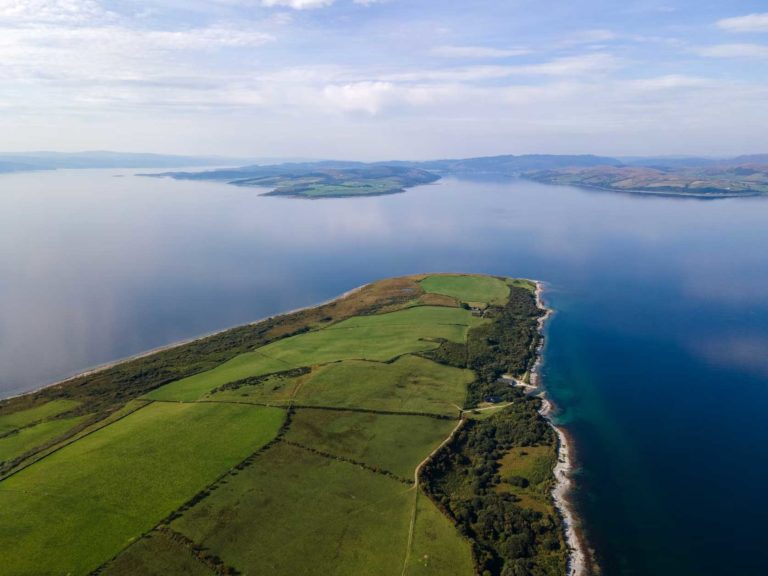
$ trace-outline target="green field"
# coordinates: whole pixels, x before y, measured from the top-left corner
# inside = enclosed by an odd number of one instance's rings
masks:
[[[300,409],[294,416],[285,439],[328,453],[357,461],[392,472],[402,478],[412,479],[414,471],[419,462],[446,438],[458,422],[454,420],[440,419],[419,416],[389,415],[359,412],[306,409]]]
[[[0,463],[14,459],[30,450],[57,438],[84,420],[84,416],[54,419],[23,428],[12,434],[0,438]]]
[[[503,457],[500,463],[499,473],[501,482],[496,489],[500,492],[513,492],[520,500],[522,505],[546,514],[555,514],[549,495],[551,488],[551,471],[556,462],[556,453],[552,446],[527,446],[513,448]]]
[[[469,542],[460,535],[452,523],[435,505],[428,497],[420,493],[418,497],[412,546],[406,576],[471,576],[475,574]]]
[[[262,455],[257,463],[241,472],[172,524],[172,528],[200,544],[244,574],[316,575],[400,575],[404,563],[414,489],[397,481],[351,464],[330,459],[287,444],[278,444]]]
[[[166,576],[173,574],[188,576],[217,576],[214,571],[192,555],[185,547],[172,539],[163,531],[155,530],[129,547],[104,569],[103,576]]]
[[[221,474],[271,439],[283,421],[283,412],[277,409],[238,405],[155,403],[70,445],[0,483],[0,556],[5,574],[84,574],[103,563]]]
[[[386,411],[415,412],[456,415],[458,407],[463,406],[467,385],[473,381],[474,375],[471,371],[447,366],[416,356],[406,355],[391,363],[387,363],[353,360],[325,365],[316,370],[300,387],[295,397],[297,404],[373,409]]]
[[[7,414],[0,413],[0,434],[29,425],[35,422],[53,417],[73,409],[79,405],[79,402],[68,400],[54,400],[30,409]]]
[[[503,304],[509,295],[509,288],[504,281],[494,277],[486,276],[446,275],[432,275],[422,280],[420,284],[426,292],[442,294],[456,298],[462,302],[474,304]]]
[[[147,397],[153,399],[195,401],[218,386],[244,378],[300,367],[348,359],[361,359],[385,361],[407,353],[437,348],[439,338],[461,343],[465,340],[468,328],[484,322],[466,310],[455,308],[420,306],[386,314],[354,317],[326,328],[283,339],[252,352],[240,355],[214,369],[170,384],[150,393]]]

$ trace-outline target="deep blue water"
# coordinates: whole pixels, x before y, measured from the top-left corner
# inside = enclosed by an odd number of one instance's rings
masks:
[[[465,271],[538,278],[548,282],[547,302],[558,311],[549,325],[543,378],[576,442],[579,464],[577,504],[605,575],[765,575],[768,571],[764,550],[768,505],[765,486],[768,467],[768,199],[706,201],[643,197],[546,186],[525,182],[473,182],[448,180],[391,197],[313,201],[258,197],[256,191],[224,185],[139,178],[109,170],[0,175],[0,394],[6,395],[33,388],[93,365],[173,341],[320,301],[376,278],[427,271]]]

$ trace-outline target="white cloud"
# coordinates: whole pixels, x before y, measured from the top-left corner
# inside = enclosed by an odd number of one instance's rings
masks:
[[[743,33],[746,32],[768,32],[768,13],[754,13],[748,15],[723,19],[717,22],[717,26],[722,29],[731,32]]]
[[[465,58],[472,59],[495,58],[502,58],[518,56],[529,54],[530,50],[521,48],[507,49],[501,49],[489,47],[475,46],[457,46],[448,45],[436,47],[429,52],[436,56],[447,58]]]
[[[345,111],[362,111],[372,115],[379,113],[387,100],[393,93],[394,87],[393,83],[376,81],[377,82],[360,82],[341,85],[330,85],[325,87],[323,91],[326,100]]]
[[[517,76],[572,77],[592,77],[604,74],[620,67],[622,62],[609,53],[591,53],[589,54],[557,58],[536,64],[522,65],[481,65],[451,68],[402,72],[384,75],[384,79],[391,81],[426,82],[479,82],[489,80],[495,80]]]
[[[717,58],[768,58],[768,45],[743,43],[741,44],[721,44],[697,48],[693,51],[702,56]]]
[[[650,78],[646,78],[630,81],[629,85],[633,86],[641,90],[655,91],[662,90],[671,90],[691,88],[699,88],[712,84],[711,80],[705,78],[682,75],[675,75],[674,74]]]
[[[99,3],[94,0],[0,0],[0,23],[13,25],[28,23],[57,23],[78,24],[112,17],[113,15],[101,7]]]
[[[262,5],[268,7],[289,7],[297,10],[317,8],[328,6],[334,3],[335,0],[262,0]]]

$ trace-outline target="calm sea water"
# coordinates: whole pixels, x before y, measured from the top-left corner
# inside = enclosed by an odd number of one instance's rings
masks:
[[[0,394],[7,395],[31,389],[101,362],[332,297],[352,287],[382,277],[428,271],[464,271],[539,278],[548,282],[547,301],[558,311],[549,325],[544,378],[576,443],[579,464],[577,504],[606,575],[765,575],[768,571],[764,550],[768,505],[765,486],[768,467],[768,199],[705,201],[640,197],[514,182],[474,182],[450,180],[390,197],[313,201],[258,197],[257,191],[218,184],[137,178],[127,171],[59,171],[0,176]]]

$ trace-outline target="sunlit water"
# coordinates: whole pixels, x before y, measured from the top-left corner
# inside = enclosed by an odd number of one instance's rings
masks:
[[[259,197],[257,191],[218,184],[137,178],[126,172],[107,170],[0,175],[0,393],[8,395],[31,389],[85,368],[171,342],[323,300],[377,278],[426,271],[466,271],[538,278],[548,282],[547,301],[558,311],[549,325],[544,378],[576,443],[580,467],[577,503],[605,574],[672,575],[765,574],[764,534],[768,519],[765,485],[768,459],[768,199],[702,201],[631,196],[517,182],[497,183],[448,180],[395,196],[314,201]]]

